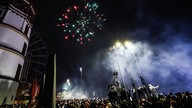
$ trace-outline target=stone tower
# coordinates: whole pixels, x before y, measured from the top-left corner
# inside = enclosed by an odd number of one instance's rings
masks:
[[[32,4],[27,0],[0,0],[0,106],[4,104],[13,104],[18,87],[21,75],[28,46],[31,32],[33,23],[32,24],[35,14]]]

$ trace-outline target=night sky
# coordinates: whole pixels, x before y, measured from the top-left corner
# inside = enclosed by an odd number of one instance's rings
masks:
[[[192,22],[192,5],[186,0],[153,0],[97,0],[99,12],[104,13],[104,17],[107,19],[104,24],[102,30],[96,32],[94,39],[91,44],[80,45],[76,45],[71,41],[66,41],[64,38],[64,33],[56,26],[59,15],[68,7],[67,0],[55,0],[57,1],[49,0],[44,1],[42,0],[34,0],[34,4],[37,15],[36,16],[34,24],[34,30],[40,34],[40,35],[45,41],[49,49],[57,54],[57,88],[59,89],[61,85],[65,82],[67,78],[74,79],[74,82],[80,78],[79,66],[83,68],[84,81],[86,86],[93,86],[97,88],[105,88],[111,80],[112,74],[108,71],[112,71],[104,65],[107,50],[118,40],[122,41],[129,40],[133,42],[141,48],[146,48],[147,52],[151,48],[152,55],[144,63],[142,70],[144,75],[149,82],[155,85],[160,85],[162,91],[168,91],[191,90],[190,79],[186,76],[192,76],[191,72],[192,60]],[[165,69],[161,71],[166,71],[172,73],[164,78],[159,69]],[[174,89],[175,85],[179,86],[184,84],[188,87],[179,88]],[[171,83],[166,84],[162,80],[163,78]],[[137,58],[143,60],[142,55]],[[150,76],[150,72],[153,72],[152,76]],[[171,77],[174,77],[171,81]],[[169,89],[165,89],[169,86]],[[158,78],[154,77],[161,76]]]

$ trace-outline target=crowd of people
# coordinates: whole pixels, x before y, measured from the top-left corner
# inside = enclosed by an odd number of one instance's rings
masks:
[[[59,108],[190,108],[192,105],[192,93],[188,92],[179,92],[177,93],[170,93],[165,95],[161,94],[155,95],[150,97],[150,98],[134,99],[132,101],[128,100],[121,100],[118,102],[111,102],[108,98],[98,99],[99,98],[91,99],[77,99],[67,100],[57,101],[57,103],[56,107]]]
[[[95,98],[87,99],[89,98],[83,99],[79,99],[61,100],[56,102],[56,108],[191,108],[192,104],[192,92],[178,92],[176,93],[162,94],[154,95],[150,97],[146,98],[134,99],[130,99],[128,100],[124,99],[119,101],[113,102],[108,98]],[[28,106],[26,105],[16,105],[12,106],[0,106],[0,108],[28,108]]]

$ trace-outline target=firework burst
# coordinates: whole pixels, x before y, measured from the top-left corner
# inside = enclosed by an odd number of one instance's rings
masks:
[[[103,23],[106,19],[102,18],[104,17],[104,14],[100,14],[97,12],[98,8],[98,4],[95,1],[91,0],[79,0],[79,3],[76,4],[68,7],[62,14],[58,19],[59,23],[56,25],[61,28],[65,34],[64,38],[65,40],[69,40],[71,39],[76,41],[81,44],[92,41],[92,39],[95,35],[95,31],[98,30],[102,29],[103,25]]]

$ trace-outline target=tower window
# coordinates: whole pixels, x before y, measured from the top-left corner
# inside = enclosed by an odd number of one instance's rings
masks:
[[[12,101],[14,96],[12,94],[11,98],[11,102]]]
[[[19,64],[18,65],[15,78],[17,80],[19,80],[21,70],[22,66],[23,65]]]
[[[25,13],[27,12],[27,8],[28,4],[25,2],[21,0],[14,0],[13,3],[14,7],[15,7]]]
[[[5,10],[1,9],[0,10],[0,19],[3,15],[3,11]]]
[[[1,10],[0,8],[0,18],[2,16],[3,12],[2,8]]]
[[[25,55],[26,50],[27,46],[27,44],[25,42],[22,50],[22,55]]]
[[[26,24],[26,27],[24,32],[27,36],[29,29],[29,28]]]

